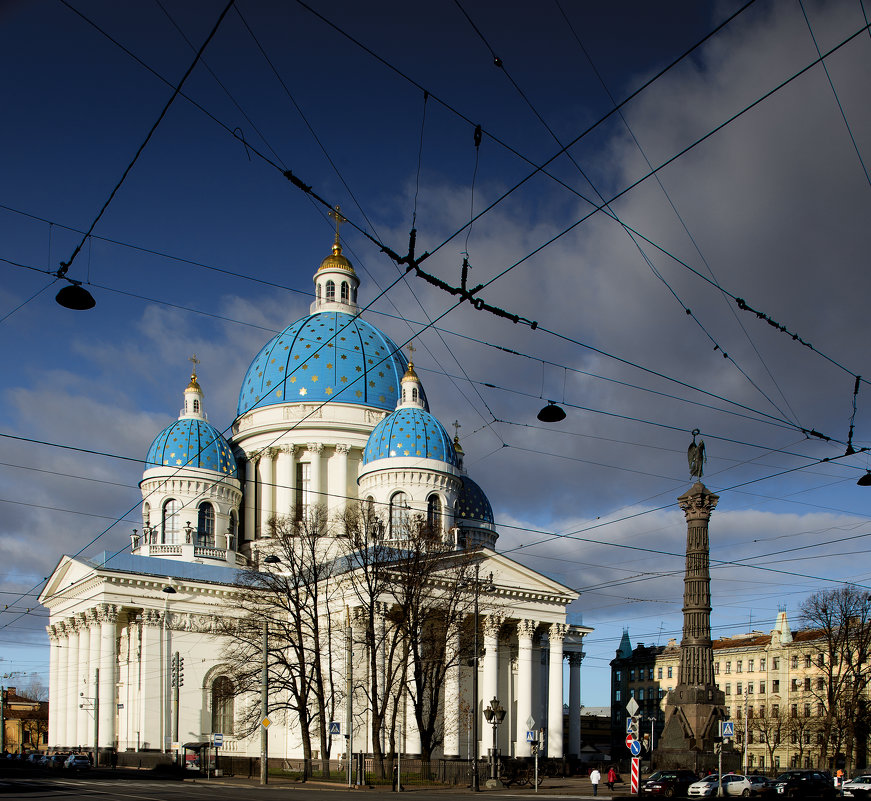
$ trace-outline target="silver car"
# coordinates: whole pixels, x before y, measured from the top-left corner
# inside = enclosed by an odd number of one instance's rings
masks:
[[[843,782],[843,796],[861,799],[867,798],[871,792],[871,774],[863,774],[857,776],[850,780]]]
[[[738,796],[749,797],[753,792],[752,785],[746,776],[739,774],[724,774],[722,780],[723,794],[729,796]],[[718,795],[719,780],[718,775],[711,775],[691,785],[688,790],[688,797],[714,797]]]

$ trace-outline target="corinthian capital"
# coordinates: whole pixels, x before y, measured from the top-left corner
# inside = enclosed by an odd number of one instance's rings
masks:
[[[349,444],[341,443],[335,445],[335,449],[336,453],[346,455],[349,453],[351,447]]]
[[[563,623],[552,623],[549,628],[548,637],[550,642],[562,642],[564,639],[568,630],[568,626]]]
[[[532,639],[538,626],[538,622],[534,620],[524,619],[517,622],[517,634],[518,638]]]
[[[483,624],[484,636],[498,638],[502,623],[502,618],[496,615],[487,615],[484,619]]]
[[[306,450],[311,453],[320,453],[324,447],[323,443],[307,443]]]

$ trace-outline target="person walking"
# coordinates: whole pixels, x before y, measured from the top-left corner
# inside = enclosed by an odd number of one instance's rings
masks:
[[[593,797],[597,796],[598,785],[601,779],[601,773],[597,768],[593,768],[593,769],[590,773],[590,780],[592,785],[593,793]]]
[[[613,791],[615,782],[617,781],[617,773],[614,767],[612,766],[608,769],[607,780],[608,789]]]

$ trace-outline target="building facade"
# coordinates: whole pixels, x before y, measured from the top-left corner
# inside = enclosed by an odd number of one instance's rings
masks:
[[[714,675],[718,688],[724,692],[727,715],[735,724],[736,735],[734,745],[747,769],[770,773],[790,768],[832,768],[838,761],[839,747],[837,742],[831,743],[826,756],[822,758],[823,735],[821,722],[825,715],[826,657],[820,632],[811,630],[791,631],[786,611],[781,610],[770,634],[755,631],[714,640]],[[625,630],[616,657],[612,662],[612,743],[616,754],[625,736],[626,702],[635,697],[647,727],[653,726],[654,737],[658,738],[665,717],[667,694],[677,683],[680,649],[674,638],[664,646],[639,644],[633,649]],[[857,743],[856,754],[865,753]],[[864,767],[864,759],[857,766]]]
[[[332,251],[315,272],[312,312],[271,339],[254,358],[242,381],[236,416],[225,435],[207,420],[204,391],[194,368],[179,417],[156,436],[148,452],[142,479],[142,527],[131,534],[131,552],[92,559],[63,557],[40,598],[50,612],[50,746],[60,749],[95,745],[99,751],[169,751],[174,743],[205,742],[215,733],[223,734],[223,751],[244,755],[259,755],[259,734],[241,730],[237,715],[242,700],[225,663],[227,618],[237,613],[241,571],[265,568],[275,549],[275,521],[309,518],[316,510],[326,530],[324,560],[335,558],[343,513],[350,506],[373,511],[381,522],[379,537],[401,549],[410,520],[423,521],[451,554],[475,553],[481,575],[492,576],[481,596],[479,663],[462,658],[447,676],[440,724],[444,736],[437,755],[457,759],[471,753],[471,715],[477,714],[480,746],[484,754],[491,738],[482,710],[496,696],[509,713],[497,736],[503,753],[528,755],[527,718],[548,730],[547,754],[556,758],[580,752],[580,673],[583,637],[590,629],[566,624],[566,609],[576,592],[495,552],[498,535],[489,499],[464,470],[462,448],[430,411],[425,391],[413,365],[387,336],[359,316],[358,279],[337,238]],[[301,757],[298,723],[277,719],[270,728],[270,756]],[[354,750],[372,751],[366,714],[365,676],[354,670]],[[359,603],[350,595],[331,599],[322,611],[340,632],[359,626]],[[569,738],[563,738],[563,661],[569,660]],[[420,747],[411,724],[402,750],[413,755]],[[360,638],[351,636],[352,661],[365,666]],[[478,710],[471,710],[472,685],[478,684]],[[342,738],[331,751],[334,756],[344,749]],[[337,686],[346,679],[337,673],[330,681]]]

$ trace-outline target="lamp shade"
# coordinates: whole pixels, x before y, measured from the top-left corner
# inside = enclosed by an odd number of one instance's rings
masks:
[[[95,307],[96,303],[91,294],[81,286],[77,284],[71,284],[60,289],[56,296],[56,302],[65,308],[73,310],[87,310]]]
[[[537,420],[548,423],[554,423],[562,421],[566,416],[565,411],[559,406],[551,401],[549,401],[547,405],[540,410],[537,416]]]

